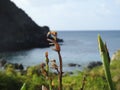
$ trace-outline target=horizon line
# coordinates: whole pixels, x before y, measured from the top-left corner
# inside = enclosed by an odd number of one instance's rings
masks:
[[[57,30],[57,29],[54,31],[120,31],[120,29],[118,30],[113,30],[115,29],[109,30],[105,29],[107,30]]]

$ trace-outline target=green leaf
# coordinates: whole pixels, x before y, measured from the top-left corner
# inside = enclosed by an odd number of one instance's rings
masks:
[[[110,60],[109,53],[107,47],[107,45],[103,43],[102,39],[101,38],[99,34],[98,37],[98,44],[100,53],[102,60],[105,72],[106,78],[107,79],[110,90],[115,90],[115,88],[114,88],[111,76],[110,69]]]
[[[26,83],[24,83],[20,90],[27,90],[26,87]]]

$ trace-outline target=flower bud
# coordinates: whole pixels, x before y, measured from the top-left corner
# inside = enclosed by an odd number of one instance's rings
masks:
[[[48,52],[45,52],[45,57],[48,57]]]

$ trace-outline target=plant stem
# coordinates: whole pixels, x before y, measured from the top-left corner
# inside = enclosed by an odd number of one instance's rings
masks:
[[[52,90],[52,84],[51,86],[52,81],[50,79],[49,82],[49,90]]]
[[[82,86],[80,90],[84,90],[86,79],[86,75],[84,75],[82,83]]]
[[[49,70],[49,59],[47,55],[46,57],[46,65],[47,77],[50,79],[48,80],[49,86],[49,90],[52,90],[51,80]]]
[[[58,52],[59,59],[60,65],[60,72],[58,77],[59,83],[59,88],[57,89],[62,90],[62,58],[59,50]]]

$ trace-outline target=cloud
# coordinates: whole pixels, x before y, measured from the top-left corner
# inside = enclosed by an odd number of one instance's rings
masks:
[[[50,26],[51,29],[71,29],[71,30],[76,29],[101,29],[109,27],[108,28],[108,29],[112,27],[118,28],[119,27],[120,29],[120,25],[117,24],[120,24],[120,11],[119,13],[120,8],[118,4],[118,6],[116,6],[115,1],[111,0],[112,1],[106,0],[69,0],[11,0],[13,1],[21,8],[27,12],[29,16],[31,16],[34,21],[38,24],[44,26],[42,25],[46,25]],[[120,0],[115,0],[118,2],[120,2]]]
[[[116,4],[120,5],[120,0],[115,0]]]
[[[107,16],[111,14],[111,10],[110,9],[107,5],[108,4],[102,3],[101,3],[97,9],[96,12],[98,16]]]
[[[30,5],[30,4],[29,0],[10,0],[16,3],[14,4],[17,4],[19,7],[26,6],[26,7]]]

